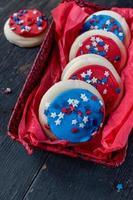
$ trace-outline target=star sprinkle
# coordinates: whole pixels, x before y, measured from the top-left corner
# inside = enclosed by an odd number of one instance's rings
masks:
[[[81,94],[80,98],[85,102],[89,101],[88,100],[88,99],[85,94]]]
[[[119,32],[119,36],[123,36],[123,33],[121,32]]]
[[[37,10],[33,10],[33,14],[37,14]]]
[[[93,43],[96,39],[93,35],[90,39]]]
[[[60,125],[61,124],[61,120],[59,119],[58,118],[55,122],[56,126]]]
[[[116,188],[119,193],[122,189],[123,191],[123,184],[122,183],[118,183],[116,187]]]
[[[87,71],[87,75],[90,76],[91,76],[92,72],[92,70],[90,69],[88,70]]]
[[[100,42],[102,40],[98,37],[96,37],[96,42]]]
[[[86,49],[89,49],[90,47],[90,45],[86,45]]]
[[[97,83],[97,78],[93,77],[92,79],[92,83]]]
[[[98,28],[98,26],[94,26],[94,29],[97,30]]]
[[[54,118],[58,115],[54,112],[52,112],[50,116],[50,117]]]
[[[107,71],[105,71],[104,74],[107,78],[109,76],[109,72]]]
[[[107,94],[107,89],[104,89],[103,92],[103,94]]]
[[[106,23],[108,25],[110,25],[110,20],[107,20]]]
[[[72,104],[73,101],[74,100],[69,98],[67,102],[70,104],[68,105]]]
[[[83,72],[81,75],[82,78],[85,78],[86,77],[86,73]]]
[[[91,82],[91,80],[86,80],[86,81],[89,85]]]
[[[104,50],[107,51],[109,50],[109,45],[107,44],[104,45]]]
[[[68,104],[74,106],[72,107],[77,107],[79,103],[80,102],[76,99],[71,99],[69,98],[67,102],[70,103]]]
[[[79,126],[80,128],[84,128],[86,126],[82,123],[80,123]]]
[[[88,116],[84,116],[83,121],[85,124],[88,122]]]
[[[64,113],[60,112],[58,115],[59,119],[63,119],[64,117]]]
[[[95,42],[92,42],[92,45],[96,47],[97,46],[97,42],[93,41]]]
[[[72,121],[72,125],[75,125],[79,122],[75,119],[73,120]]]

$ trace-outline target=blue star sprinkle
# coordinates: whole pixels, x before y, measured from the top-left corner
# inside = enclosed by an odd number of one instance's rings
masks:
[[[115,90],[118,95],[121,91],[121,89],[120,88],[116,88],[116,90]]]
[[[123,184],[122,183],[118,183],[116,187],[116,188],[119,193],[122,189],[123,191]]]

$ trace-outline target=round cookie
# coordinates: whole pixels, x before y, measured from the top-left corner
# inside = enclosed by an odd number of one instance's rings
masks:
[[[98,133],[103,123],[105,113],[104,102],[101,96],[97,90],[92,86],[82,81],[78,80],[69,80],[65,81],[61,81],[52,86],[43,96],[40,103],[39,110],[39,120],[41,124],[47,135],[53,139],[67,140],[72,143],[77,143],[89,141],[94,134]]]
[[[127,56],[127,52],[125,47],[122,42],[121,42],[117,36],[110,32],[107,32],[103,30],[92,30],[84,33],[76,38],[71,47],[69,56],[69,60],[71,60],[76,57],[85,54],[96,54],[106,58],[107,59],[111,62],[118,72],[120,72],[124,66],[126,62]]]
[[[8,41],[18,46],[23,47],[32,47],[40,45],[42,43],[47,25],[48,24],[45,16],[39,11],[35,9],[33,10],[21,10],[18,12],[13,14],[6,22],[4,28],[4,33]]]
[[[90,84],[96,88],[102,96],[105,104],[106,111],[106,115],[110,114],[118,105],[119,104],[122,97],[123,91],[123,85],[121,79],[119,75],[113,66],[108,60],[103,57],[97,55],[91,54],[87,54],[75,58],[67,64],[63,71],[61,79],[62,81],[70,79],[76,80],[80,80],[85,81],[85,82]]]
[[[104,11],[99,11],[94,13],[87,18],[83,26],[82,31],[83,32],[90,30],[98,29],[99,31],[100,29],[114,33],[126,46],[127,47],[129,46],[131,38],[131,33],[128,25],[124,17],[123,17],[119,14],[113,11],[107,10],[102,10]]]

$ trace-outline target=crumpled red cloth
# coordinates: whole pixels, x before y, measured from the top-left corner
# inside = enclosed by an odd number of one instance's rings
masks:
[[[42,96],[52,85],[60,80],[61,73],[63,69],[68,62],[68,58],[69,52],[71,45],[74,40],[80,33],[81,28],[86,17],[94,12],[98,11],[99,8],[95,6],[85,7],[83,6],[81,7],[74,1],[67,2],[65,1],[52,11],[53,19],[55,23],[55,41],[52,47],[52,50],[49,56],[46,69],[42,78],[35,89],[30,93],[25,105],[22,115],[21,120],[18,126],[17,140],[21,142],[25,146],[29,153],[33,152],[32,151],[33,147],[35,147],[61,154],[64,154],[73,157],[79,157],[86,160],[89,160],[109,166],[118,166],[124,161],[126,153],[128,138],[130,133],[133,126],[133,38],[128,51],[128,60],[126,65],[121,74],[121,77],[124,83],[125,91],[123,98],[120,104],[117,108],[108,118],[101,133],[97,135],[90,141],[83,144],[75,145],[71,145],[68,141],[58,140],[52,141],[47,137],[42,129],[38,120],[38,109],[40,101]],[[127,8],[111,8],[125,17],[130,27],[132,34],[133,32],[133,9]]]

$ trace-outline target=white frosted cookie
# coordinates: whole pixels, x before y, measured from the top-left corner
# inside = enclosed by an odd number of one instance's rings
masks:
[[[83,32],[90,30],[102,30],[100,29],[114,33],[126,46],[127,47],[129,46],[131,39],[131,32],[129,27],[124,17],[123,17],[119,14],[113,11],[109,10],[102,10],[104,11],[99,11],[94,13],[91,15],[86,19],[82,29],[82,33]]]
[[[6,22],[4,28],[4,34],[8,41],[20,47],[32,47],[40,45],[42,43],[47,25],[47,22],[45,17],[40,11],[33,9],[35,10],[21,10],[18,12],[13,14]]]
[[[85,54],[96,54],[106,58],[107,59],[111,62],[118,72],[120,72],[124,66],[126,62],[127,56],[127,52],[125,47],[122,42],[121,42],[117,36],[110,32],[107,32],[103,30],[92,30],[84,33],[76,38],[71,47],[69,55],[69,60],[71,60],[76,57]]]
[[[78,80],[68,80],[66,81],[61,81],[52,86],[43,96],[40,103],[39,110],[39,120],[43,129],[50,138],[55,139],[66,140],[73,143],[85,142],[91,139],[94,134],[98,133],[103,123],[105,112],[103,99],[99,92],[92,86],[82,81]]]
[[[119,104],[122,97],[123,91],[123,85],[121,79],[119,75],[111,63],[105,58],[97,55],[91,54],[86,54],[75,58],[68,63],[64,69],[61,78],[62,81],[70,79],[77,80],[81,80],[92,85],[97,89],[104,99],[106,111],[106,115],[110,114],[118,105]]]

